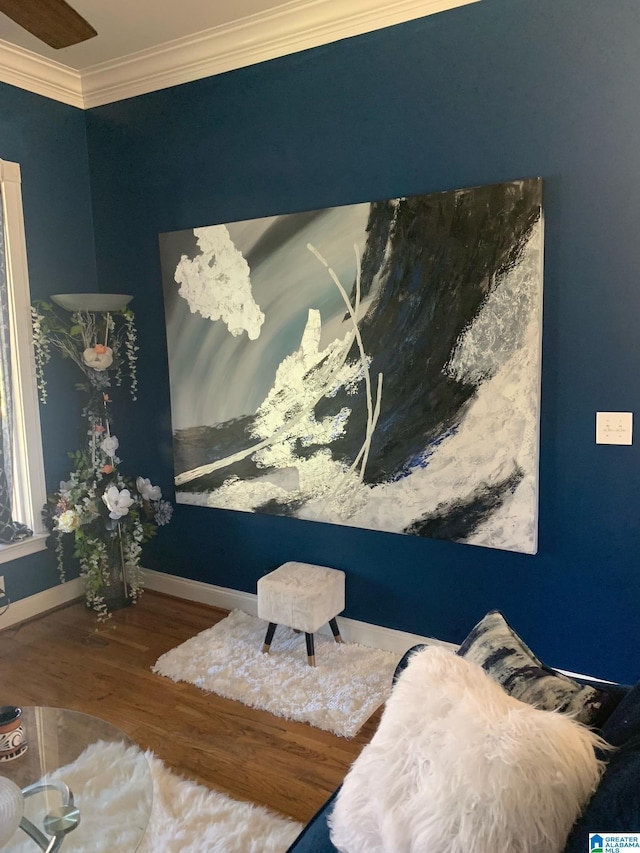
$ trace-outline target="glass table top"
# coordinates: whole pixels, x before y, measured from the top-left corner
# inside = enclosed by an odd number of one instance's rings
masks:
[[[24,821],[4,846],[0,846],[2,853],[37,853],[38,849],[68,853],[106,853],[114,850],[131,853],[137,849],[144,835],[151,812],[153,789],[151,770],[143,752],[123,731],[99,718],[67,709],[22,706],[22,717],[27,747],[17,758],[0,763],[0,777],[5,777],[23,792]],[[16,789],[7,782],[3,782],[5,788]]]

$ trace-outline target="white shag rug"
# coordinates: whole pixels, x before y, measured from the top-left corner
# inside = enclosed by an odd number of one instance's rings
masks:
[[[175,775],[150,751],[143,753],[137,748],[118,743],[99,742],[87,748],[76,761],[51,776],[66,782],[73,792],[81,817],[79,825],[64,838],[63,849],[72,853],[112,853],[116,850],[134,850],[141,824],[146,822],[148,803],[144,798],[149,786],[149,769],[153,784],[152,812],[137,853],[284,853],[301,830],[302,825],[253,804],[236,800]],[[18,842],[2,849],[8,853],[33,853],[34,843],[24,832],[19,832]],[[97,794],[97,779],[101,790]]]
[[[261,652],[268,623],[235,609],[223,620],[161,656],[152,668],[154,672],[174,680],[192,683],[202,689],[288,719],[304,722],[344,737],[353,737],[371,715],[386,699],[391,689],[393,674],[400,657],[393,653],[352,643],[339,644],[323,634],[314,634],[316,667],[308,666],[304,634],[283,626],[278,626],[268,654]]]

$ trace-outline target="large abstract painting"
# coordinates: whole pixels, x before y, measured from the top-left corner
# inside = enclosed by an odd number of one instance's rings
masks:
[[[179,503],[280,515],[532,553],[537,549],[538,469],[542,312],[543,225],[540,178],[203,227],[159,235],[166,315],[177,499]]]

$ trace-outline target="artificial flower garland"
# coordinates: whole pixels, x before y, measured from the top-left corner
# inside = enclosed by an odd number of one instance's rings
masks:
[[[71,534],[74,540],[74,555],[79,561],[88,605],[97,612],[99,621],[111,616],[109,594],[113,595],[113,565],[121,571],[121,591],[128,601],[135,602],[142,591],[143,579],[140,564],[142,545],[154,535],[159,527],[169,522],[173,508],[162,496],[160,488],[141,476],[131,479],[119,473],[118,439],[111,431],[110,403],[111,371],[116,385],[122,384],[124,364],[128,367],[130,394],[136,400],[137,386],[136,364],[137,346],[133,312],[129,309],[114,313],[74,312],[67,323],[48,302],[33,305],[32,313],[37,375],[41,401],[46,404],[47,393],[44,367],[50,360],[52,347],[74,362],[84,374],[87,382],[78,386],[89,398],[81,413],[87,422],[86,447],[69,455],[75,464],[68,481],[61,481],[58,490],[48,497],[44,515],[54,541],[61,583],[66,579],[64,539]],[[123,320],[118,327],[116,319]]]

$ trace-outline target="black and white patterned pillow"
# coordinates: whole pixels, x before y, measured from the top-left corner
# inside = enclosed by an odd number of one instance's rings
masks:
[[[459,655],[478,664],[513,697],[543,710],[554,710],[568,714],[587,726],[599,728],[615,708],[617,701],[615,693],[610,694],[600,686],[588,686],[561,674],[541,662],[511,627],[498,610],[489,612],[473,629],[458,649]]]

